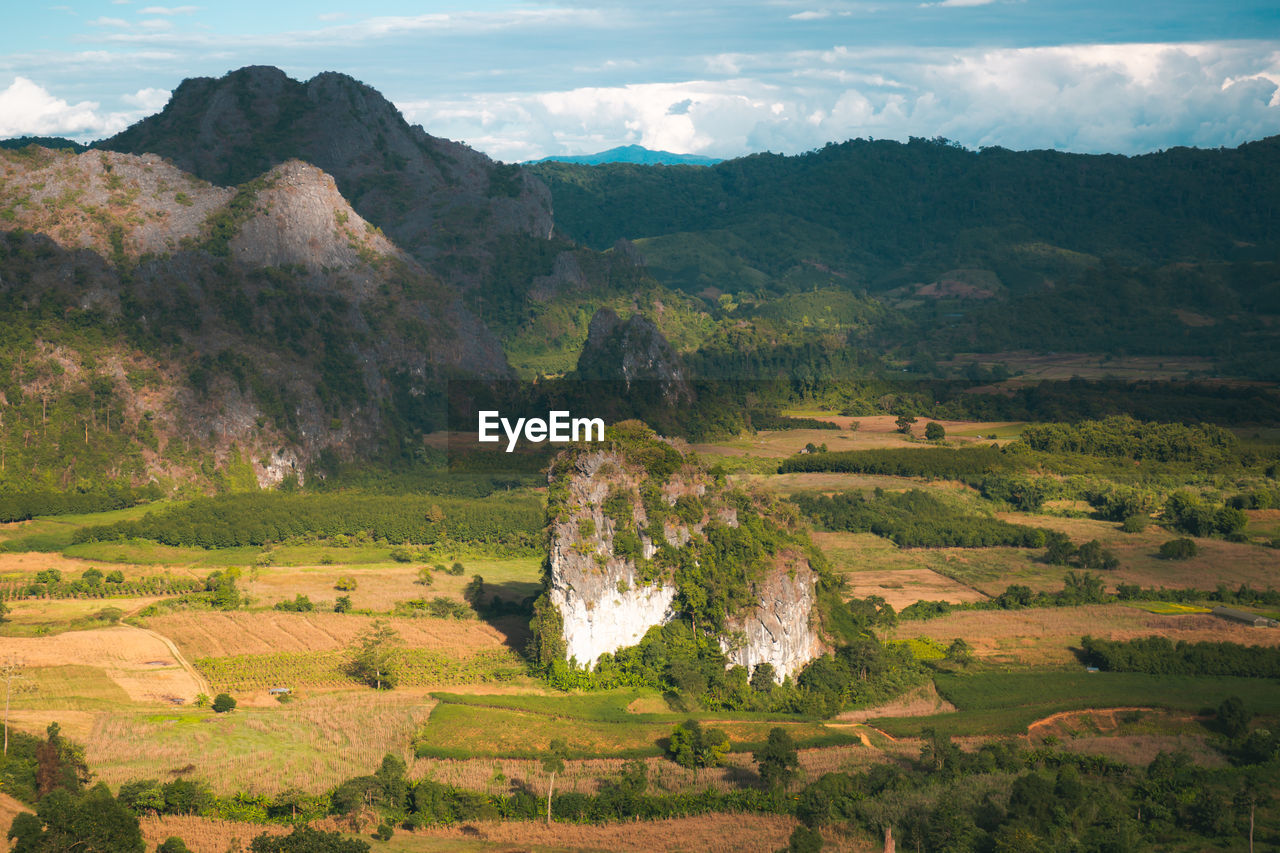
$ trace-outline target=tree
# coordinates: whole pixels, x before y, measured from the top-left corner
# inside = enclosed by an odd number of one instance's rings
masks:
[[[753,690],[759,693],[768,693],[777,685],[776,672],[772,664],[768,662],[762,662],[756,666],[752,673],[749,684]]]
[[[53,722],[47,728],[47,739],[36,749],[36,783],[39,794],[44,797],[53,791],[62,789],[78,793],[88,780],[89,775],[82,749],[61,737],[59,723]]]
[[[918,422],[916,418],[906,414],[902,414],[897,417],[895,423],[897,431],[903,434],[910,434],[912,425]]]
[[[945,660],[965,666],[972,662],[973,658],[973,651],[971,646],[962,638],[955,638],[945,653]]]
[[[220,693],[213,699],[212,706],[212,710],[216,713],[226,713],[235,709],[237,704],[236,700],[230,695],[226,693]]]
[[[1255,813],[1258,807],[1268,805],[1272,798],[1265,793],[1265,783],[1257,779],[1248,779],[1236,793],[1233,799],[1233,808],[1241,817],[1248,814],[1248,840],[1250,853],[1254,850]]]
[[[925,436],[928,441],[940,441],[944,439],[946,435],[945,427],[939,423],[932,421],[926,424],[925,431]]]
[[[546,820],[548,827],[551,821],[554,784],[556,775],[563,772],[565,768],[565,760],[568,754],[568,747],[566,741],[562,739],[555,739],[550,742],[548,750],[542,757],[542,767],[545,773],[549,773]]]
[[[170,836],[162,843],[157,848],[155,853],[190,853],[189,849],[182,838],[175,836]]]
[[[116,800],[104,783],[100,783],[88,792],[78,794],[61,788],[52,791],[42,798],[37,805],[35,814],[24,812],[14,818],[8,837],[14,841],[13,853],[64,853],[68,851],[82,851],[86,853],[142,853],[146,850],[137,816]]]
[[[820,833],[816,830],[800,824],[793,830],[788,842],[787,853],[818,853],[823,849],[824,841]]]
[[[360,641],[360,647],[352,661],[351,670],[353,675],[362,681],[378,690],[394,688],[398,680],[398,657],[396,645],[398,641],[398,634],[383,621],[377,620]]]
[[[347,839],[337,832],[328,832],[317,830],[305,825],[296,825],[290,835],[284,836],[265,834],[257,836],[250,844],[250,853],[368,853],[370,847],[367,842],[357,839]]]
[[[691,719],[676,726],[669,740],[668,755],[675,763],[694,771],[696,779],[697,768],[718,766],[731,749],[728,737],[719,729],[704,729],[697,720]]]
[[[775,727],[770,730],[767,742],[761,749],[753,753],[753,759],[757,766],[761,780],[767,788],[772,789],[784,786],[793,778],[799,766],[798,755],[795,743],[786,730],[780,727]]]
[[[421,585],[430,586],[433,582],[433,574],[431,568],[426,566],[418,567],[417,576],[414,582]]]
[[[484,580],[482,576],[474,574],[469,583],[464,587],[463,594],[464,600],[475,610],[479,611],[484,595]]]
[[[1235,739],[1245,734],[1248,729],[1248,725],[1252,718],[1252,713],[1246,709],[1242,700],[1237,696],[1232,696],[1222,702],[1217,709],[1217,722],[1222,731],[1230,738]]]
[[[336,598],[333,609],[335,613],[346,613],[351,611],[353,606],[350,597],[343,595]]]

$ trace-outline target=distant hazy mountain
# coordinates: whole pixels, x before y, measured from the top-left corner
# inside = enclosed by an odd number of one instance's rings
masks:
[[[639,145],[625,145],[588,155],[554,156],[529,162],[537,163],[550,161],[592,165],[611,163],[624,163],[644,165],[688,165],[709,166],[721,162],[718,158],[651,150]]]

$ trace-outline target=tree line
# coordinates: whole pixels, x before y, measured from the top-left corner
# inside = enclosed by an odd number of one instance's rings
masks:
[[[217,548],[266,545],[293,539],[310,540],[364,534],[392,544],[430,544],[442,541],[476,542],[522,548],[533,547],[542,528],[542,511],[537,496],[496,494],[482,499],[413,495],[392,496],[342,493],[296,494],[265,492],[234,494],[194,500],[186,504],[147,513],[142,519],[86,528],[76,532],[75,542],[147,539],[174,546]]]
[[[901,493],[879,493],[869,500],[860,492],[849,492],[832,495],[799,495],[792,498],[802,513],[824,529],[831,531],[868,532],[891,540],[900,547],[981,547],[1004,546],[1035,548],[1045,547],[1045,531],[969,512],[926,491],[912,489]]]

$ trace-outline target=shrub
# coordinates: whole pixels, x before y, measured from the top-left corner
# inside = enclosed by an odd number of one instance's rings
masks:
[[[390,556],[393,561],[405,563],[411,562],[413,558],[412,552],[408,548],[398,547],[390,550]]]
[[[354,578],[347,576],[342,576],[337,579],[334,586],[335,589],[341,591],[354,591],[357,587],[357,583]]]
[[[1124,519],[1121,526],[1121,530],[1126,533],[1139,533],[1143,531],[1148,524],[1150,518],[1140,515],[1131,515]]]
[[[925,436],[927,440],[934,441],[940,441],[944,439],[946,435],[945,428],[940,424],[936,422],[928,422],[925,428]]]
[[[447,570],[448,574],[455,576],[460,576],[464,574],[465,568],[461,562],[454,562]]]
[[[1198,552],[1198,547],[1192,538],[1179,538],[1167,541],[1160,546],[1159,555],[1162,559],[1175,560],[1184,560],[1194,557]]]
[[[214,699],[212,703],[212,708],[215,713],[226,713],[235,709],[237,705],[236,700],[230,695],[226,693],[220,693]]]
[[[172,835],[156,848],[156,853],[191,853],[182,838]]]

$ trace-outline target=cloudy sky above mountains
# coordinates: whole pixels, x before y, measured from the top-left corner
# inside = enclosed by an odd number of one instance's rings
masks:
[[[187,76],[216,76],[248,64],[274,64],[299,80],[334,69],[374,86],[433,134],[461,140],[503,161],[592,152],[623,144],[724,157],[765,150],[794,153],[853,137],[943,136],[970,147],[1051,148],[1082,152],[1140,153],[1179,145],[1230,146],[1280,132],[1280,6],[1272,0],[1166,0],[1162,3],[1091,0],[748,0],[696,4],[659,0],[643,4],[582,0],[559,3],[299,0],[158,6],[138,0],[72,0],[6,9],[0,32],[0,136],[63,135],[86,141],[108,135],[163,107],[172,89]]]

